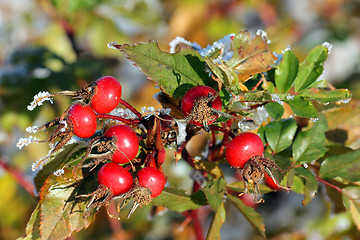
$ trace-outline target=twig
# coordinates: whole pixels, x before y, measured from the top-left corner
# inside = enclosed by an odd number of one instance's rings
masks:
[[[323,183],[328,186],[341,193],[342,193],[343,190],[340,188],[324,180],[318,176],[316,176],[316,180],[322,183]]]
[[[34,197],[36,197],[34,192],[35,188],[33,184],[28,180],[27,180],[22,171],[9,164],[8,161],[3,158],[1,158],[0,161],[0,167],[1,167],[5,170],[11,175],[12,175],[20,186],[25,189],[28,193]]]
[[[132,111],[140,120],[142,118],[142,114],[137,110],[130,104],[124,100],[122,99],[121,98],[119,103],[121,104]]]
[[[97,118],[102,118],[116,120],[123,122],[127,124],[138,124],[140,121],[140,119],[129,119],[123,118],[119,116],[117,116],[106,114],[96,114]]]

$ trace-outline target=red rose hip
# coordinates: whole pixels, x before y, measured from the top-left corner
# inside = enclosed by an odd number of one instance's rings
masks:
[[[246,162],[251,158],[257,156],[262,156],[264,151],[263,143],[260,137],[256,134],[249,132],[245,132],[236,136],[229,144],[226,149],[225,154],[226,158],[228,162],[232,167],[239,168],[243,168]]]
[[[133,178],[129,171],[128,171],[123,167],[115,163],[111,162],[107,163],[101,167],[98,173],[98,181],[99,185],[103,185],[107,187],[112,192],[114,196],[117,196],[123,194],[127,192],[133,187],[133,182],[134,184]]]
[[[206,124],[210,124],[217,119],[217,115],[212,112],[211,108],[221,111],[222,105],[221,99],[218,95],[213,101],[209,99],[211,96],[215,96],[217,93],[215,90],[207,86],[200,85],[192,88],[185,93],[181,102],[181,110],[185,117],[191,116],[191,123],[197,126],[203,126],[206,120]],[[203,101],[202,106],[196,105],[200,103],[201,99]]]
[[[75,135],[81,138],[86,138],[90,137],[95,134],[97,127],[97,120],[95,112],[94,112],[90,106],[79,103],[74,103],[70,108],[68,112],[68,118],[71,122],[73,126],[73,131]]]
[[[122,92],[122,88],[120,83],[116,78],[109,76],[104,76],[95,81],[96,87],[95,85],[95,90],[94,94],[91,99],[90,104],[94,111],[100,114],[108,113],[115,109],[118,104],[119,104],[121,97]]]
[[[114,153],[111,161],[122,164],[132,161],[136,156],[138,152],[139,146],[138,138],[135,132],[129,126],[125,125],[116,125],[111,127],[105,132],[104,136],[107,137],[114,137],[115,143],[117,148]]]
[[[146,167],[138,171],[137,176],[139,181],[139,185],[148,188],[151,192],[151,197],[154,198],[158,196],[163,190],[166,182],[165,176],[164,176],[163,172],[158,169],[151,167]]]

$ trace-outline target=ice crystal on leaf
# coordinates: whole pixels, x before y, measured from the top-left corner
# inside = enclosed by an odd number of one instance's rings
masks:
[[[331,44],[328,42],[324,42],[322,45],[328,49],[328,54],[330,54],[333,47],[332,44]]]

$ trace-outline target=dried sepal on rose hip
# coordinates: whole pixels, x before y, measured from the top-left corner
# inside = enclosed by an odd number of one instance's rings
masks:
[[[278,166],[275,162],[263,156],[264,150],[263,142],[259,136],[254,133],[249,132],[245,132],[238,135],[230,142],[226,149],[225,155],[228,162],[231,166],[237,168],[241,173],[244,183],[244,189],[243,194],[248,192],[248,183],[252,184],[254,189],[254,199],[257,203],[265,201],[262,198],[258,199],[259,193],[260,195],[259,184],[267,173],[278,187],[284,189],[289,190],[289,188],[281,186],[276,179],[273,173],[275,171],[284,172]]]
[[[98,187],[95,191],[90,194],[78,196],[79,197],[87,197],[91,196],[91,198],[85,209],[84,214],[84,218],[88,216],[94,208],[96,212],[103,206],[108,207],[110,203],[113,198],[119,196],[124,195],[131,190],[134,184],[134,181],[132,176],[128,170],[116,163],[110,162],[103,165],[100,169],[97,175]]]
[[[213,88],[206,86],[200,85],[192,88],[186,92],[182,99],[181,104],[181,108],[182,112],[186,118],[193,124],[197,126],[203,126],[206,131],[209,131],[208,125],[214,122],[218,117],[219,113],[222,109],[222,104],[221,99]]]
[[[61,95],[64,96],[69,96],[76,100],[78,100],[90,105],[96,113],[102,114],[110,112],[116,108],[119,103],[121,99],[122,89],[120,82],[115,78],[111,76],[103,76],[92,83],[85,86],[78,91],[61,91],[57,93],[52,94],[45,92],[41,92],[34,97],[34,100],[28,107],[29,110],[33,110],[36,106],[41,105],[43,101],[48,100],[52,102],[52,97]]]
[[[163,190],[166,183],[166,178],[163,172],[157,168],[151,167],[145,167],[138,171],[137,176],[136,183],[133,189],[129,192],[128,197],[133,199],[134,203],[127,217],[130,218],[131,216],[137,208],[150,203],[152,199],[158,196]]]

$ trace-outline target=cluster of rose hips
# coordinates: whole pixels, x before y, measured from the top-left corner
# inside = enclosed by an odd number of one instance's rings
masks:
[[[52,127],[57,126],[47,139],[41,142],[49,141],[53,146],[49,156],[59,150],[68,143],[74,135],[79,138],[86,139],[89,143],[84,158],[78,166],[74,167],[73,172],[76,172],[77,167],[91,167],[92,170],[101,163],[102,165],[97,174],[97,178],[99,187],[92,193],[85,196],[92,196],[83,216],[87,216],[93,208],[97,210],[104,205],[108,205],[114,197],[121,196],[125,199],[132,198],[134,201],[134,207],[132,211],[137,207],[150,202],[162,192],[166,182],[166,178],[161,168],[165,158],[165,150],[163,147],[158,150],[152,146],[151,141],[146,145],[150,147],[149,154],[152,157],[147,157],[145,162],[139,163],[140,169],[133,166],[133,162],[138,154],[139,148],[139,142],[142,138],[134,130],[139,123],[147,120],[135,109],[121,98],[122,88],[118,80],[110,76],[104,76],[76,92],[70,91],[63,91],[50,96],[61,95],[71,96],[75,100],[71,105],[60,117],[55,119],[41,127],[37,130],[44,130]],[[116,108],[121,103],[132,110],[137,119],[130,119],[108,114]],[[111,124],[104,125],[100,135],[97,133],[98,125],[98,119],[108,118],[113,120]],[[35,169],[41,166],[46,162],[45,158],[35,164]],[[85,159],[91,159],[90,163],[84,164]],[[36,104],[42,100],[40,96],[34,104]],[[50,95],[44,95],[43,98],[48,98]],[[55,143],[55,139],[61,139]]]
[[[44,130],[53,126],[57,126],[46,140],[54,145],[49,155],[56,152],[69,142],[74,135],[88,141],[88,146],[84,158],[73,171],[78,167],[91,167],[90,171],[100,165],[97,175],[98,187],[94,192],[81,196],[91,197],[84,214],[86,216],[90,214],[93,209],[97,210],[102,206],[109,206],[110,201],[114,198],[119,198],[125,201],[130,198],[134,200],[134,205],[130,212],[129,217],[137,207],[149,203],[163,191],[167,179],[161,169],[166,156],[164,146],[178,140],[175,136],[189,133],[188,128],[193,129],[192,134],[202,128],[207,131],[216,130],[221,131],[230,138],[226,143],[225,157],[229,164],[240,171],[243,177],[245,188],[244,193],[248,191],[247,184],[254,184],[255,199],[259,193],[258,184],[265,176],[269,175],[277,187],[281,187],[272,173],[273,169],[280,170],[274,162],[263,156],[264,148],[262,140],[256,134],[249,132],[240,133],[236,137],[231,130],[212,125],[220,115],[231,118],[231,115],[222,112],[222,102],[217,92],[211,87],[199,85],[188,90],[181,100],[181,110],[185,119],[176,120],[167,113],[162,112],[150,115],[143,115],[120,97],[122,89],[118,80],[110,76],[104,76],[76,92],[70,91],[63,91],[50,96],[60,95],[70,96],[75,100],[67,110],[59,117],[39,128]],[[131,111],[134,116],[133,118],[125,118],[111,113],[120,103]],[[98,119],[112,119],[112,124],[105,124],[98,135]],[[177,142],[177,153],[181,154],[190,136],[181,142]],[[145,157],[137,158],[140,146],[139,141],[143,142]],[[177,124],[181,121],[188,123],[187,127],[182,134]],[[36,164],[35,168],[45,163],[44,159]],[[90,158],[90,163],[83,163]],[[42,98],[49,98],[46,94]],[[61,139],[55,143],[55,139]],[[41,96],[36,102],[41,100]]]
[[[280,188],[288,190],[289,189],[280,185],[273,173],[274,170],[283,172],[277,165],[276,163],[268,158],[264,157],[264,146],[262,140],[257,134],[250,132],[243,132],[234,137],[226,146],[225,155],[227,162],[233,167],[239,170],[242,176],[244,183],[244,192],[240,194],[248,193],[248,182],[254,186],[254,197],[256,202],[262,202],[263,199],[257,200],[257,197],[260,192],[259,189],[259,183],[263,178],[266,184],[272,189],[277,190]],[[197,126],[203,126],[207,130],[209,129],[208,125],[214,122],[221,113],[222,107],[222,103],[220,98],[214,89],[206,86],[197,86],[190,89],[184,96],[181,103],[181,108],[185,117],[188,117],[191,123]]]

